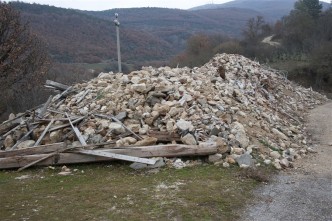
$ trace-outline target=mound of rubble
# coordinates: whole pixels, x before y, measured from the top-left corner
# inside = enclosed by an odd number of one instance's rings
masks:
[[[75,146],[79,147],[86,146],[96,148],[100,144],[106,144],[109,149],[125,148],[154,145],[179,144],[204,147],[208,144],[215,145],[217,153],[209,156],[210,161],[226,166],[237,163],[243,168],[256,164],[272,164],[278,168],[291,166],[293,161],[311,151],[305,132],[304,113],[308,110],[327,101],[326,97],[310,89],[306,89],[287,80],[284,75],[275,70],[263,66],[240,55],[218,54],[201,68],[176,68],[162,67],[158,68],[146,67],[128,74],[101,73],[98,77],[88,82],[77,84],[68,88],[64,87],[62,92],[35,111],[29,111],[18,117],[13,116],[0,126],[4,152],[44,145],[65,142],[67,148]],[[130,150],[125,153],[130,155]],[[1,130],[1,126],[7,129]]]

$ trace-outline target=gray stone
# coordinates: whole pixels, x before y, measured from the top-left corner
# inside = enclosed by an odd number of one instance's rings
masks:
[[[13,135],[10,135],[6,136],[6,137],[4,141],[4,146],[6,149],[11,147],[14,146],[15,142],[12,136]]]
[[[95,129],[91,127],[89,127],[84,130],[84,135],[90,136],[91,135],[95,134]]]
[[[116,134],[120,134],[125,132],[125,130],[121,124],[112,122],[112,123],[109,124],[109,128],[112,132]]]
[[[227,145],[223,138],[220,137],[216,137],[212,139],[216,144],[217,145],[218,153],[224,154],[225,153],[230,152],[230,148]]]
[[[244,127],[241,123],[237,122],[234,122],[232,125],[232,127],[235,132],[235,138],[240,144],[242,148],[246,148],[249,144],[249,140],[246,134]]]
[[[121,112],[119,113],[114,117],[121,121],[123,121],[127,116],[127,112]]]
[[[215,127],[211,130],[210,135],[212,135],[217,136],[221,131],[221,130]]]
[[[254,165],[254,163],[251,155],[247,153],[246,153],[244,154],[243,154],[239,157],[235,159],[239,166],[242,168],[250,167]]]
[[[59,131],[54,131],[50,133],[50,139],[52,143],[56,143],[60,141],[61,137],[61,132]]]
[[[35,143],[35,141],[33,140],[28,140],[21,142],[17,147],[17,149],[22,149],[32,147]]]
[[[280,138],[284,140],[288,140],[289,138],[283,133],[277,129],[275,128],[274,127],[271,131]]]
[[[190,145],[197,145],[197,142],[195,138],[192,134],[189,133],[187,134],[183,137],[181,137],[181,141],[185,144]]]
[[[285,158],[281,159],[283,160],[279,160],[281,161],[279,162],[283,169],[284,168],[288,168],[290,165],[289,161]]]
[[[155,145],[158,140],[157,138],[153,137],[147,137],[142,140],[138,141],[135,145],[140,146],[146,146]]]
[[[181,169],[187,166],[181,159],[176,159],[173,163],[174,168],[177,169]]]
[[[213,155],[209,155],[208,160],[210,163],[214,163],[218,162],[222,160],[222,154],[217,154],[219,153]]]
[[[228,162],[224,162],[223,165],[223,167],[228,168],[230,167],[230,164]]]
[[[13,113],[11,113],[8,118],[8,120],[13,120],[15,118],[15,114]]]
[[[100,143],[102,142],[103,138],[100,134],[96,134],[98,135],[92,135],[91,139],[90,137],[91,142],[95,144]]]
[[[152,158],[157,160],[155,164],[153,165],[149,165],[147,166],[149,169],[160,168],[165,166],[166,165],[163,158],[161,157],[157,157],[159,158]]]
[[[191,122],[183,120],[184,119],[181,119],[177,121],[176,125],[179,130],[184,131],[193,131],[194,129],[194,128]]]
[[[146,91],[147,88],[145,83],[140,83],[142,84],[133,84],[132,86],[132,90],[142,93]]]
[[[281,170],[282,168],[279,162],[279,160],[277,160],[272,163],[272,164],[276,169]]]
[[[270,165],[272,161],[268,159],[267,159],[265,161],[264,159],[264,163],[267,165]]]
[[[148,165],[143,163],[141,163],[135,162],[131,164],[130,167],[131,168],[135,170],[137,170],[144,169],[148,167]]]
[[[141,78],[137,76],[133,76],[130,80],[133,84],[138,84],[140,82]]]
[[[270,153],[270,157],[274,158],[275,159],[279,159],[281,156],[279,152],[277,151],[273,151]]]

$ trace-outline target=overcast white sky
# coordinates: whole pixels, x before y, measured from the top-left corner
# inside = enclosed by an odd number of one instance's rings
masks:
[[[143,7],[160,7],[175,8],[186,9],[205,4],[212,3],[212,2],[216,4],[221,3],[225,3],[231,0],[213,0],[215,1],[209,0],[20,0],[24,2],[35,3],[51,5],[59,7],[67,8],[71,8],[85,10],[105,10],[115,8],[120,8]]]

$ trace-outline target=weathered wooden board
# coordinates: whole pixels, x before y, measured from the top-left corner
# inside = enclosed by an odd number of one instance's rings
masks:
[[[192,145],[159,145],[155,146],[133,147],[122,149],[111,149],[99,150],[104,152],[121,154],[130,156],[141,157],[169,157],[192,156],[201,156],[214,154],[218,151],[216,145],[204,145],[200,146]],[[86,163],[107,161],[114,160],[109,158],[98,156],[84,155],[79,153],[72,152],[68,153],[60,153],[36,164],[40,166],[43,165],[61,165],[65,164]],[[2,158],[0,158],[0,169],[15,168],[22,167],[35,161],[48,155],[46,154],[40,154],[38,155],[33,155],[17,156]]]
[[[0,151],[0,158],[3,158],[17,156],[31,155],[38,154],[50,153],[52,152],[61,150],[65,148],[66,147],[65,143],[54,143],[56,144],[43,145],[35,147],[22,149],[16,150],[4,151]]]
[[[89,155],[99,156],[111,158],[121,160],[127,161],[136,162],[153,165],[156,163],[156,160],[148,159],[137,157],[120,154],[114,153],[110,153],[105,151],[95,150],[81,150],[79,151],[74,151],[76,152]]]
[[[46,85],[51,86],[58,89],[63,90],[63,91],[68,89],[70,87],[68,86],[54,81],[48,80],[46,81]]]
[[[19,125],[22,120],[19,118],[17,118],[17,119],[5,122],[0,125],[0,135],[5,133],[10,130],[14,128],[18,125]]]

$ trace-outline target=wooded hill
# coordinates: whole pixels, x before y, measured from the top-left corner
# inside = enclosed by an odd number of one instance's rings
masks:
[[[115,30],[113,22],[115,12],[119,13],[121,25],[121,36],[123,61],[134,64],[138,63],[158,61],[167,61],[173,56],[182,51],[185,47],[187,39],[192,35],[196,33],[221,34],[232,36],[240,36],[242,29],[249,18],[261,15],[257,11],[245,9],[221,9],[190,11],[176,9],[154,8],[139,8],[110,10],[97,12],[66,9],[43,5],[14,2],[11,4],[22,13],[24,20],[29,21],[31,27],[47,44],[51,54],[55,61],[66,63],[98,63],[104,60],[111,60],[116,58],[116,47]]]
[[[255,10],[261,13],[267,21],[275,21],[286,15],[288,15],[293,8],[294,5],[297,0],[236,0],[228,2],[221,4],[207,4],[189,9],[193,11],[198,11],[206,9],[228,9],[232,8],[247,9]],[[321,2],[324,10],[328,8],[329,4],[325,2]]]
[[[189,10],[158,8],[142,8],[116,9],[101,11],[84,11],[59,8],[51,6],[18,2],[12,2],[13,6],[21,12],[24,19],[29,22],[33,30],[47,43],[50,53],[55,61],[65,63],[99,63],[106,60],[111,61],[116,59],[116,47],[115,30],[113,22],[115,12],[119,13],[121,25],[121,36],[123,61],[129,64],[147,64],[155,62],[167,62],[172,57],[184,50],[189,37],[198,33],[226,35],[232,37],[241,37],[242,32],[248,20],[259,15],[264,17],[265,21],[274,21],[289,13],[293,7],[295,0],[236,0],[229,3],[203,6]]]

